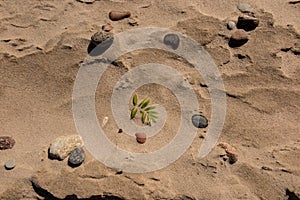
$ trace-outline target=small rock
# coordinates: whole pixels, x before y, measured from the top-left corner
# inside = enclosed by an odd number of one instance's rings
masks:
[[[120,129],[119,128],[118,133],[122,133],[123,131],[124,130]]]
[[[238,9],[243,13],[252,13],[253,11],[253,9],[251,5],[247,3],[239,3],[237,6]]]
[[[15,160],[11,159],[7,161],[4,166],[5,168],[5,169],[9,170],[13,169],[16,165]]]
[[[195,127],[200,128],[206,128],[208,125],[208,120],[203,116],[199,114],[195,114],[197,115],[193,115],[192,118],[192,122]]]
[[[272,171],[272,168],[266,166],[262,166],[262,168],[260,169],[268,171]]]
[[[112,11],[109,13],[109,17],[112,21],[116,21],[121,20],[125,18],[127,18],[131,16],[131,13],[128,11]]]
[[[175,34],[167,34],[166,36],[165,34],[164,40],[164,44],[171,47],[171,48],[175,50],[176,49],[178,48],[180,41],[179,37]]]
[[[70,166],[78,166],[82,164],[85,159],[85,153],[83,149],[84,148],[78,147],[72,151],[69,157],[68,162]]]
[[[145,133],[137,133],[135,134],[136,138],[136,141],[141,144],[145,143],[146,141],[147,136],[146,135]]]
[[[227,28],[230,30],[232,30],[236,27],[236,23],[233,21],[229,21],[227,24]]]
[[[233,163],[237,162],[238,158],[238,153],[236,149],[237,148],[235,148],[229,144],[227,143],[220,142],[218,145],[219,146],[225,150],[226,154],[227,155],[229,159],[229,163],[231,164],[235,164]]]
[[[104,42],[104,41],[108,41],[113,40],[113,33],[105,31],[99,31],[101,32],[97,32],[91,37],[91,41],[94,45],[98,45]]]
[[[239,29],[244,29],[246,31],[251,31],[255,29],[257,27],[259,23],[259,19],[253,17],[247,16],[241,16],[238,18],[237,27]]]
[[[113,28],[111,24],[107,23],[103,25],[102,26],[102,30],[106,32],[108,32],[112,31]]]
[[[83,145],[83,143],[80,136],[78,135],[71,135],[69,136],[63,136],[59,137],[52,143],[51,144],[49,148],[49,157],[53,159],[63,160],[64,159],[75,149],[78,147],[82,147]]]
[[[138,20],[135,18],[130,18],[128,24],[132,26],[138,26],[139,24]]]
[[[109,118],[107,116],[103,118],[102,123],[102,127],[104,127],[107,123]]]
[[[0,150],[10,149],[13,148],[14,144],[15,146],[15,141],[12,137],[6,136],[0,136]]]
[[[249,40],[247,32],[241,29],[239,29],[235,31],[230,38],[229,42],[229,46],[232,47],[238,47],[244,45]]]
[[[91,4],[95,2],[97,0],[76,0],[79,2],[87,4]]]

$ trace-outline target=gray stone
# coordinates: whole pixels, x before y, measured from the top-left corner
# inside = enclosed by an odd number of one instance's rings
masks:
[[[62,160],[66,158],[72,151],[78,147],[82,147],[83,145],[83,143],[80,136],[78,135],[70,135],[68,136],[62,136],[58,138],[52,143],[51,144],[49,148],[49,157],[55,159]]]
[[[233,21],[229,21],[227,24],[227,28],[230,30],[232,30],[236,27],[236,23]]]
[[[15,160],[13,159],[11,159],[7,161],[4,166],[5,166],[5,169],[9,170],[13,169],[16,165]]]
[[[199,114],[195,114],[197,115],[193,115],[192,118],[192,122],[195,127],[200,128],[206,128],[208,125],[208,120],[206,119],[207,118]]]
[[[69,157],[68,162],[70,166],[78,166],[82,164],[85,159],[85,153],[83,149],[84,148],[79,147],[75,149],[71,152],[71,153]]]
[[[10,149],[13,148],[14,144],[15,146],[15,141],[12,137],[6,136],[0,136],[0,150]]]
[[[171,47],[171,48],[175,50],[176,49],[178,48],[180,41],[179,37],[175,34],[167,34],[166,36],[165,34],[164,40],[164,44]]]
[[[243,13],[249,13],[253,12],[253,9],[251,5],[247,3],[239,3],[237,6],[238,9]]]

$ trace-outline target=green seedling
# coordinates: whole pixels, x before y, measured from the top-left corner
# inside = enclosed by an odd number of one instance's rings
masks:
[[[157,107],[150,105],[149,104],[151,100],[148,98],[143,99],[139,104],[138,102],[138,98],[137,94],[134,94],[133,99],[133,107],[131,110],[131,119],[134,119],[139,111],[140,115],[141,113],[141,120],[143,124],[151,125],[152,122],[156,122],[158,117],[157,115],[158,113],[153,110]]]

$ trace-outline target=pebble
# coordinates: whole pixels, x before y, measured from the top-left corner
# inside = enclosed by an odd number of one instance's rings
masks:
[[[102,123],[102,127],[106,127],[105,126],[107,123],[109,119],[107,116],[103,118]]]
[[[245,44],[249,39],[247,32],[241,29],[239,29],[235,31],[231,36],[229,42],[229,46],[232,47],[239,47]]]
[[[253,9],[251,5],[247,3],[239,3],[237,6],[238,9],[243,13],[252,13],[253,11]]]
[[[227,155],[229,159],[229,163],[231,164],[235,164],[233,163],[237,162],[238,158],[238,154],[237,149],[230,145],[230,144],[223,142],[221,142],[217,145],[219,146],[225,150],[226,154]]]
[[[147,136],[146,135],[145,133],[137,133],[135,134],[136,138],[136,141],[141,144],[145,143],[146,141]]]
[[[7,136],[0,136],[0,150],[11,149],[12,149],[15,144],[15,140],[11,137]]]
[[[112,31],[113,27],[110,23],[105,23],[107,24],[102,25],[102,30],[106,32],[108,32]]]
[[[251,31],[255,29],[259,24],[259,19],[253,17],[247,16],[240,16],[238,19],[237,26],[238,27],[236,28],[243,29],[246,31]]]
[[[78,135],[71,135],[67,136],[63,136],[59,137],[52,142],[49,148],[49,157],[53,159],[63,160],[64,159],[75,149],[78,147],[82,147],[83,145],[83,143],[80,136]]]
[[[174,50],[178,48],[180,41],[179,37],[175,34],[167,34],[166,36],[165,34],[164,40],[164,44],[171,47]]]
[[[85,153],[83,149],[84,148],[78,147],[72,151],[69,157],[68,162],[70,166],[78,166],[82,164],[85,159]]]
[[[199,114],[196,114],[192,116],[192,122],[195,127],[200,128],[206,128],[208,125],[208,120],[206,119],[207,118]]]
[[[128,11],[112,11],[109,13],[109,17],[112,21],[116,21],[121,20],[125,18],[127,18],[131,16],[131,13]]]
[[[95,45],[98,45],[103,42],[106,41],[110,41],[110,39],[113,39],[113,33],[105,31],[98,31],[100,32],[96,32],[91,38],[91,42]]]
[[[14,159],[11,159],[7,161],[4,166],[5,168],[5,169],[9,170],[13,169],[16,165],[16,163]]]
[[[227,24],[227,28],[230,30],[232,30],[236,27],[236,23],[233,21],[229,21]]]

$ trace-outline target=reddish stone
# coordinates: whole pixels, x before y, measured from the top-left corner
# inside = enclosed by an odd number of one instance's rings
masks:
[[[141,144],[145,143],[146,141],[147,136],[146,135],[145,133],[137,133],[135,134],[136,138],[136,141]]]

